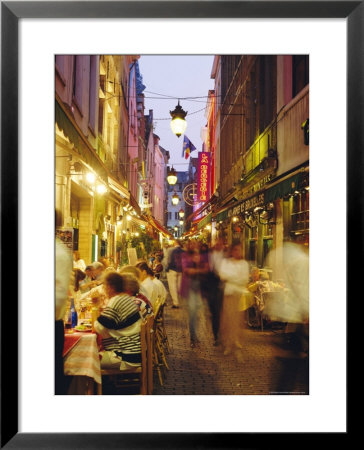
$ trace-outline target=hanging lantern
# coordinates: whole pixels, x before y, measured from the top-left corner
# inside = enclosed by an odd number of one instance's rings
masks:
[[[172,165],[172,167],[171,169],[167,171],[167,182],[171,185],[175,185],[177,181],[177,174],[175,170]]]
[[[182,219],[183,218],[185,214],[183,209],[181,208],[179,212],[179,217]]]
[[[178,105],[175,107],[174,111],[170,111],[170,114],[172,118],[170,125],[173,132],[178,137],[179,137],[185,132],[187,125],[185,118],[187,114],[182,108],[179,103],[179,99],[178,101]]]
[[[176,194],[178,193],[174,193],[171,200],[173,205],[176,205],[174,206],[178,205],[179,201],[180,200],[178,195]]]

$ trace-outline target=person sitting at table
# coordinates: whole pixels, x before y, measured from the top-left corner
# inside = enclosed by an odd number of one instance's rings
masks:
[[[152,269],[154,273],[156,278],[160,279],[161,273],[163,272],[164,268],[162,262],[162,256],[160,255],[156,255],[156,257],[152,267]]]
[[[78,269],[73,269],[73,283],[70,287],[70,292],[72,297],[73,297],[76,310],[80,309],[79,308],[81,296],[80,283],[85,279],[86,275],[82,270]]]
[[[153,282],[156,286],[158,294],[158,299],[160,300],[161,304],[164,304],[166,300],[167,296],[167,291],[163,283],[156,274],[152,271],[150,277]]]
[[[80,289],[82,293],[88,292],[91,289],[96,286],[96,284],[93,277],[93,270],[94,270],[92,265],[88,265],[87,267],[86,265],[85,272],[86,276],[80,283]]]
[[[102,344],[104,349],[101,353],[101,368],[120,368],[120,370],[124,370],[141,365],[141,349],[140,334],[142,318],[133,296],[126,292],[126,279],[125,275],[115,272],[109,271],[104,278],[105,290],[109,300],[107,305],[94,324],[95,331],[102,337]]]
[[[152,305],[148,299],[144,295],[140,293],[140,283],[138,278],[134,275],[133,271],[128,271],[128,267],[135,268],[134,266],[126,266],[126,270],[123,271],[124,280],[124,284],[125,290],[128,294],[133,296],[135,303],[136,303],[143,318],[150,314],[153,314],[153,309]]]
[[[141,274],[141,285],[144,289],[146,293],[146,296],[150,301],[154,309],[156,303],[158,299],[158,290],[156,286],[152,280],[152,276],[154,276],[153,272],[150,268],[146,261],[141,261],[136,264],[136,267],[140,270]]]
[[[96,282],[95,284],[101,284],[102,282],[103,273],[105,270],[105,266],[100,262],[95,262],[92,264],[93,268],[93,277]]]
[[[150,291],[146,289],[145,284],[143,286],[142,281],[142,275],[140,270],[135,266],[129,265],[125,265],[120,268],[119,272],[122,273],[130,273],[134,275],[137,279],[139,283],[139,289],[138,296],[143,299],[146,303],[150,305],[151,308],[153,308],[152,304],[149,299],[148,295],[150,295]]]
[[[73,268],[82,270],[84,273],[86,266],[86,265],[83,259],[81,259],[79,251],[74,251],[73,254]]]

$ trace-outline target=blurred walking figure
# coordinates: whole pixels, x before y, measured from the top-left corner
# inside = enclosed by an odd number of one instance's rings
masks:
[[[285,295],[280,302],[272,304],[267,310],[267,314],[271,317],[286,323],[286,333],[282,335],[278,344],[284,352],[276,358],[281,363],[281,370],[276,384],[274,394],[289,394],[294,392],[300,379],[304,381],[304,385],[308,385],[309,369],[309,261],[308,248],[304,245],[292,242],[285,242],[281,248],[277,248],[268,254],[267,262],[272,269],[276,279],[280,279],[285,287]]]
[[[182,297],[186,299],[188,309],[189,319],[190,344],[193,349],[199,342],[196,331],[198,315],[200,309],[202,305],[201,290],[201,276],[205,276],[208,271],[208,261],[200,253],[197,244],[190,241],[187,249],[182,256],[182,280],[180,293]]]
[[[246,290],[246,286],[249,279],[249,264],[243,259],[242,250],[242,245],[239,243],[232,245],[229,258],[224,258],[221,262],[219,272],[220,277],[225,283],[222,309],[220,327],[220,334],[222,343],[224,347],[224,355],[228,355],[234,351],[239,360],[242,356],[240,350],[243,346],[243,332],[245,325],[245,311],[241,311],[241,299]]]
[[[211,321],[214,338],[214,344],[215,346],[219,344],[219,335],[220,317],[223,298],[223,283],[220,279],[219,272],[220,265],[224,255],[224,248],[222,239],[219,239],[210,251],[207,246],[202,248],[202,254],[207,254],[208,272],[201,278],[201,290],[202,296],[206,299],[211,315]]]
[[[172,308],[179,308],[179,292],[181,284],[182,276],[182,256],[184,252],[180,241],[177,241],[176,246],[170,252],[168,256],[168,260],[166,268],[167,275],[167,279],[169,290],[173,303]]]
[[[55,395],[62,395],[66,394],[68,385],[64,373],[63,358],[64,336],[64,325],[63,318],[66,312],[67,307],[67,303],[73,263],[72,262],[72,255],[64,243],[57,237],[55,239]],[[63,222],[61,212],[56,209],[55,216],[55,227],[61,227]]]
[[[283,247],[272,251],[268,254],[267,263],[272,267],[275,278],[280,279],[284,286],[286,292],[280,303],[276,303],[270,307],[268,313],[277,319],[288,324],[288,331],[291,331],[291,340],[295,342],[292,348],[295,352],[308,352],[308,334],[309,312],[309,262],[308,249],[303,245],[292,242],[284,242]]]

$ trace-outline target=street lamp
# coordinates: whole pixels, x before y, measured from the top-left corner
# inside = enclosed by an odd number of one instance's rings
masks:
[[[179,217],[182,219],[183,218],[185,214],[183,209],[181,208],[179,212]]]
[[[172,168],[170,169],[168,169],[167,176],[167,182],[171,185],[175,185],[177,181],[177,175],[175,170],[172,165]]]
[[[178,195],[176,194],[178,193],[174,193],[171,199],[172,203],[174,206],[178,205],[179,201],[180,200]]]
[[[173,132],[178,137],[179,137],[185,132],[187,125],[185,118],[187,114],[182,108],[179,103],[178,99],[178,104],[173,111],[169,111],[172,118],[170,125]]]

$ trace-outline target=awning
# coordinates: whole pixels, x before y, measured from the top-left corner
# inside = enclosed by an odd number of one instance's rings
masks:
[[[291,176],[287,175],[281,180],[272,181],[273,186],[266,185],[264,188],[254,193],[254,194],[235,204],[225,208],[216,213],[215,217],[217,222],[223,221],[231,216],[240,214],[244,211],[250,210],[257,206],[263,206],[263,205],[274,201],[285,196],[292,194],[297,190],[301,190],[308,185],[308,168],[302,168]]]
[[[172,237],[173,237],[171,233],[162,225],[152,216],[147,216],[147,219],[148,221],[157,231],[162,233],[167,236]]]
[[[139,216],[142,214],[141,211],[140,207],[138,203],[135,199],[131,193],[130,194],[129,202],[132,207]]]
[[[228,211],[232,208],[230,207],[235,206],[237,201],[235,195],[236,197],[236,192],[234,191],[224,198],[220,203],[220,210],[214,213],[214,218],[215,216],[217,222],[225,220],[228,216]]]
[[[109,186],[117,195],[123,199],[129,200],[130,198],[130,194],[128,190],[113,178],[109,176],[108,177],[108,184]]]
[[[209,223],[211,223],[212,217],[212,213],[210,213],[203,218],[200,221],[197,225],[197,230],[199,230],[204,227]]]
[[[266,189],[264,194],[265,198],[265,203],[273,202],[277,199],[292,194],[297,190],[303,189],[304,187],[308,185],[308,173],[302,171],[280,182],[274,186]]]
[[[226,209],[216,214],[216,222],[224,221],[228,216],[228,212],[229,208]]]
[[[191,221],[206,209],[206,208],[211,207],[215,204],[216,204],[217,200],[218,197],[214,194],[213,194],[208,201],[204,203],[201,207],[192,213],[191,215],[187,217],[186,221]]]

